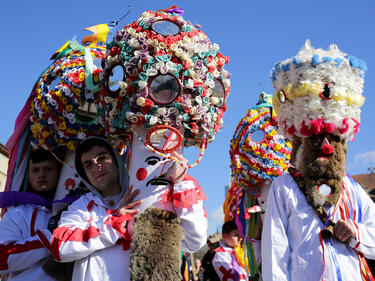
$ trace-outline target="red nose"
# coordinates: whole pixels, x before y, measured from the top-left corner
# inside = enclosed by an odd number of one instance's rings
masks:
[[[327,155],[333,154],[334,150],[333,146],[331,146],[328,140],[326,139],[328,138],[324,138],[324,140],[323,140],[321,148],[322,154]]]
[[[143,181],[147,176],[147,170],[144,168],[139,168],[136,173],[136,178],[137,176],[138,181]]]

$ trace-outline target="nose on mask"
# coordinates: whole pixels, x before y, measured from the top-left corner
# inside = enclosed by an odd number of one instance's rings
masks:
[[[323,155],[331,155],[334,151],[334,147],[331,145],[330,144],[327,138],[324,138],[324,139],[321,146],[321,151]]]

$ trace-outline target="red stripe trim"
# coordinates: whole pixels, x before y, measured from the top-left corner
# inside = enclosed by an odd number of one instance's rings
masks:
[[[54,230],[53,234],[53,238],[51,244],[51,249],[50,249],[53,256],[56,260],[60,261],[61,259],[59,252],[60,249],[63,242],[71,241],[86,242],[90,239],[98,236],[100,233],[98,229],[92,226],[89,226],[88,229],[83,230],[78,228],[72,230],[72,227],[59,227]]]
[[[214,248],[214,252],[225,252],[225,249],[223,247],[219,247],[215,249]]]
[[[223,275],[222,279],[220,280],[224,281],[228,281],[226,280],[230,279],[234,280],[234,276],[235,277],[233,273],[232,274],[232,270],[231,268],[227,270],[223,267],[225,266],[221,266],[219,269],[220,271]]]
[[[95,202],[93,201],[95,200],[91,200],[88,204],[87,206],[87,210],[90,212]]]
[[[347,189],[344,181],[343,183],[343,187],[345,191],[350,204],[352,210],[354,210],[354,206],[352,198],[348,188]],[[351,218],[354,219],[356,218]]]
[[[363,266],[364,266],[368,279],[368,280],[375,281],[375,280],[372,274],[370,269],[369,268],[365,258],[364,257],[362,253],[358,252],[358,255]],[[361,275],[364,277],[367,277],[365,276]],[[362,273],[362,270],[361,271]]]
[[[321,236],[321,231],[319,234],[320,243],[322,247],[323,264],[323,272],[322,276],[324,274],[326,265],[325,262],[325,252],[324,243]]]
[[[189,208],[198,203],[207,199],[204,193],[197,180],[191,176],[187,174],[184,177],[184,181],[192,181],[194,184],[195,188],[193,188],[174,193],[172,196],[173,203],[174,207],[178,208],[179,207],[185,208]],[[166,197],[165,198],[164,200],[168,200],[171,192],[169,191],[162,197]]]
[[[339,206],[340,212],[340,217],[345,220],[345,214],[343,206],[343,204],[344,203],[340,202],[340,208]]]
[[[38,208],[34,209],[34,210],[32,214],[30,229],[30,232],[31,236],[35,236],[36,232],[35,231],[35,225],[36,217],[38,212]]]
[[[7,263],[9,256],[13,254],[17,254],[30,251],[36,249],[43,248],[43,247],[42,243],[38,240],[34,240],[32,241],[28,241],[23,244],[17,244],[14,242],[4,245],[0,245],[0,270],[7,270],[8,268],[8,263]]]
[[[57,240],[53,238],[51,244],[50,242],[43,233],[39,230],[37,230],[37,233],[44,247],[50,251],[52,255],[57,261],[61,261],[60,255],[59,254],[59,250],[60,246],[62,243],[62,241]]]
[[[43,233],[38,229],[36,232],[36,233],[38,236],[41,242],[46,249],[51,250],[51,245],[49,241]]]
[[[348,201],[344,199],[344,198],[348,196],[344,196],[342,201],[343,201],[343,205],[345,208],[345,218],[343,219],[349,219],[350,217],[348,203]],[[347,194],[345,191],[343,192],[346,194]],[[344,187],[343,190],[345,190]]]
[[[360,236],[359,229],[357,224],[353,219],[352,221],[355,226],[357,230],[357,243],[354,248],[355,250],[359,247],[360,243]]]
[[[89,226],[88,229],[84,229],[76,228],[72,231],[72,227],[59,227],[55,229],[53,233],[54,237],[54,239],[56,239],[60,240],[64,242],[71,241],[88,242],[88,240],[97,236],[100,235],[100,231],[95,227],[93,226]]]

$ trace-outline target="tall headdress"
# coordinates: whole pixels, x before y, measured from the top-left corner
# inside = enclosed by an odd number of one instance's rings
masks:
[[[337,135],[346,140],[352,140],[359,129],[360,121],[360,108],[365,101],[362,95],[364,80],[364,73],[367,69],[366,63],[352,55],[348,55],[340,51],[336,45],[331,45],[328,50],[314,49],[308,40],[296,56],[278,63],[274,66],[271,72],[271,77],[275,91],[273,102],[278,118],[280,132],[289,138],[295,136],[306,137],[323,133],[331,133]]]

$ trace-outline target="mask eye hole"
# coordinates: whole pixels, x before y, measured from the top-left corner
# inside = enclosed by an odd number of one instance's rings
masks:
[[[96,106],[92,103],[85,102],[84,104],[79,106],[79,107],[75,112],[75,118],[78,123],[83,124],[91,124],[95,122],[97,118],[97,111]]]
[[[264,141],[265,137],[265,134],[263,130],[259,129],[258,129],[254,131],[253,131],[250,136],[251,140],[256,143],[260,143]]]
[[[160,20],[154,23],[153,23],[151,27],[153,31],[166,37],[168,36],[172,36],[177,34],[180,32],[180,28],[176,23],[166,20]]]
[[[116,97],[117,95],[120,91],[120,83],[118,82],[124,81],[124,78],[125,74],[124,69],[122,65],[116,64],[118,65],[113,66],[107,73],[107,89],[111,96]]]
[[[327,100],[331,99],[331,91],[328,83],[326,83],[325,85],[324,83],[324,88],[322,92],[320,92],[320,97],[325,100]]]
[[[283,90],[280,90],[278,93],[278,98],[281,104],[282,102],[282,104],[285,103],[286,99],[286,96]]]
[[[159,162],[156,160],[148,160],[147,163],[148,164],[153,166],[157,164]]]
[[[219,98],[218,99],[219,101],[217,105],[220,107],[222,107],[226,102],[226,96],[225,89],[223,83],[220,79],[215,79],[214,81],[214,85],[215,85],[212,91],[211,97]]]

